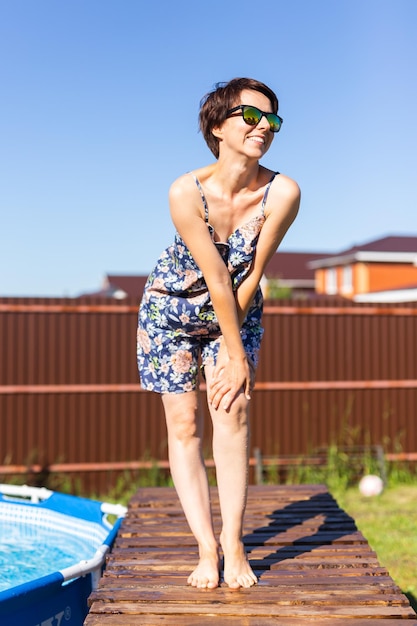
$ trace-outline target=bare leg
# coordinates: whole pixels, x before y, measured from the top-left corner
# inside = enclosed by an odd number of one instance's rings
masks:
[[[164,394],[162,398],[165,411],[168,433],[169,455],[171,473],[178,495],[190,528],[198,543],[200,560],[196,568],[188,578],[188,584],[200,588],[216,588],[219,584],[219,557],[218,544],[215,538],[212,520],[208,482],[202,454],[202,445],[203,423],[202,416],[199,410],[197,391],[181,394]]]
[[[243,521],[246,506],[248,479],[249,433],[248,401],[242,392],[235,400],[227,412],[220,407],[216,410],[210,407],[213,424],[213,451],[217,475],[217,480],[223,525],[220,540],[224,557],[224,579],[230,588],[249,587],[256,583],[257,579],[247,559],[242,539]],[[211,367],[205,367],[208,386],[213,372]]]

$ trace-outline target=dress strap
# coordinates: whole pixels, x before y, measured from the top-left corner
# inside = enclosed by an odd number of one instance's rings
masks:
[[[190,173],[194,180],[199,190],[202,200],[204,208],[205,218],[205,222],[208,223],[209,214],[208,209],[208,205],[201,185],[200,182],[193,172],[190,172]]]
[[[265,190],[262,202],[261,209],[263,215],[264,213],[265,207],[267,200],[270,188],[272,183],[276,176],[277,175],[279,175],[279,172],[274,172]]]

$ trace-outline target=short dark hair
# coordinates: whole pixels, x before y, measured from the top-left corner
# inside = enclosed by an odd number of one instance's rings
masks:
[[[212,133],[213,128],[221,125],[226,119],[228,110],[236,104],[242,91],[250,89],[262,93],[270,100],[273,112],[277,113],[279,104],[277,96],[268,86],[261,82],[250,78],[235,78],[227,82],[222,82],[216,83],[213,89],[203,97],[200,103],[199,123],[200,129],[209,148],[217,159],[219,155],[219,140]]]

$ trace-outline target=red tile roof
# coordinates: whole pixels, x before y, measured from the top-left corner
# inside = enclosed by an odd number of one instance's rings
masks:
[[[111,275],[107,275],[107,280],[110,288],[121,290],[128,294],[128,297],[142,297],[143,290],[147,279],[147,275]]]
[[[357,245],[337,253],[330,255],[323,256],[321,259],[309,261],[309,267],[313,270],[323,267],[329,267],[361,260],[372,261],[383,261],[392,262],[402,257],[407,262],[413,262],[414,256],[417,256],[417,236],[388,236],[383,238],[371,241],[365,244]]]
[[[269,279],[300,280],[309,280],[314,281],[314,270],[308,267],[308,262],[332,256],[328,253],[284,252],[277,251],[268,264],[265,270],[265,276]]]
[[[106,275],[101,290],[93,293],[88,293],[80,295],[79,297],[85,297],[94,298],[98,297],[122,299],[125,298],[141,298],[147,278],[145,275]]]
[[[368,242],[368,243],[357,245],[338,254],[338,256],[348,254],[353,252],[362,251],[389,252],[413,252],[417,253],[417,236],[386,236],[386,237]]]

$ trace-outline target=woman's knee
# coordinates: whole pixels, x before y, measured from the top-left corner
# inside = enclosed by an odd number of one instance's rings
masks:
[[[220,408],[217,410],[212,411],[213,425],[214,427],[218,426],[218,427],[229,431],[233,433],[239,431],[249,429],[249,404],[247,399],[243,393],[240,393],[235,399],[229,409],[226,411]]]
[[[185,393],[177,396],[163,396],[163,401],[168,432],[169,436],[185,442],[200,436],[201,426],[201,420],[199,414],[197,398],[191,397],[184,397]]]

